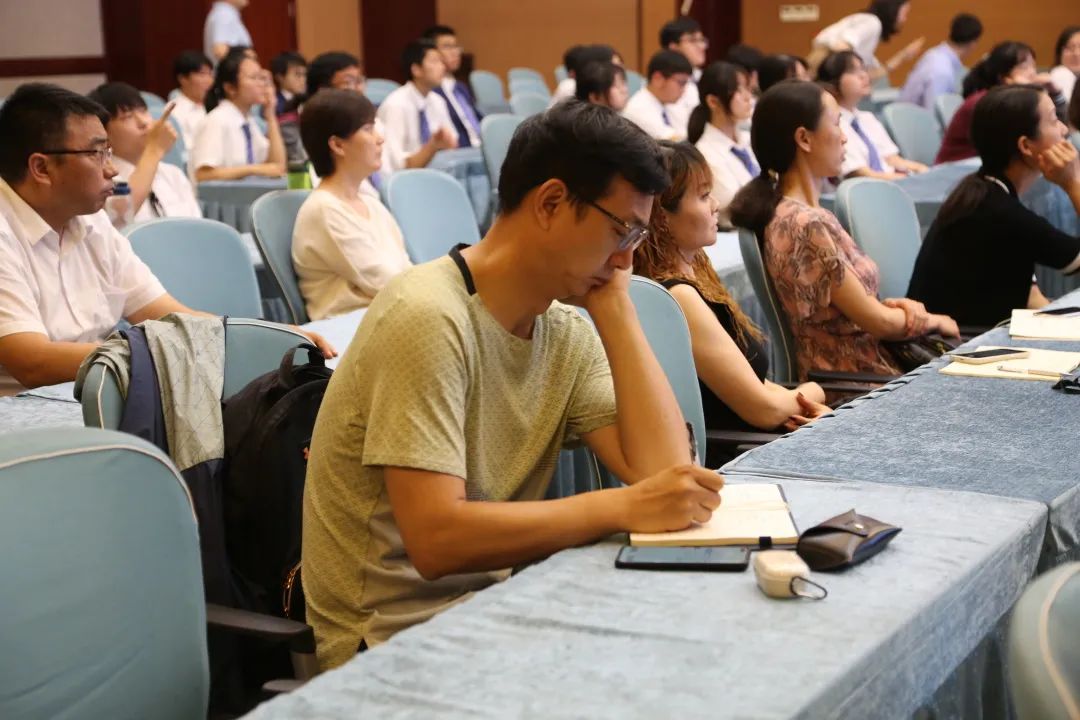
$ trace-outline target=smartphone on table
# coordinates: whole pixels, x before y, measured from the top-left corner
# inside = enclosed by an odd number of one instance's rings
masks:
[[[615,560],[615,567],[623,569],[704,571],[743,571],[748,567],[750,554],[749,547],[721,547],[717,546],[701,547],[642,547],[624,546]]]
[[[1029,351],[1015,348],[994,348],[990,349],[972,351],[952,352],[948,353],[948,357],[958,362],[970,364],[986,364],[997,361],[1021,359],[1029,357]]]

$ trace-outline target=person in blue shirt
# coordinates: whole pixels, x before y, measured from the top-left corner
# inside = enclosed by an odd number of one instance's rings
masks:
[[[952,20],[949,39],[924,53],[910,74],[901,92],[900,101],[919,105],[933,111],[936,98],[942,94],[956,93],[960,75],[964,69],[963,60],[974,48],[983,33],[982,22],[972,14],[961,13]]]
[[[249,0],[217,0],[211,8],[204,25],[204,53],[216,62],[220,62],[232,46],[249,46],[253,45],[251,36],[241,18],[241,11],[249,4]]]

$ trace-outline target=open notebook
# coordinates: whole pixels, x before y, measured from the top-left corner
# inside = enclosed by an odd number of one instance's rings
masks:
[[[778,484],[735,484],[724,486],[721,491],[721,504],[708,522],[680,531],[660,533],[630,533],[630,544],[637,547],[660,546],[689,546],[758,545],[761,538],[770,537],[774,545],[791,545],[797,542],[798,534],[786,500]]]
[[[1012,348],[1026,350],[1030,353],[1027,358],[1002,360],[984,364],[969,364],[953,361],[939,370],[942,374],[959,376],[1052,382],[1057,382],[1058,376],[1043,374],[1030,374],[1025,371],[1032,369],[1052,373],[1069,373],[1080,364],[1080,353],[1030,348]],[[997,346],[979,346],[977,350],[993,349]],[[1001,367],[1008,368],[1002,371]]]
[[[1020,309],[1013,309],[1010,325],[1010,336],[1018,338],[1044,339],[1051,340],[1080,340],[1080,317],[1068,316],[1036,315],[1034,310]]]

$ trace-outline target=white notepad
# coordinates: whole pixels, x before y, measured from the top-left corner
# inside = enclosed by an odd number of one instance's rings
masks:
[[[1010,336],[1020,338],[1080,341],[1080,317],[1067,317],[1048,315],[1035,315],[1035,310],[1019,309],[1013,309],[1010,327]]]
[[[758,545],[761,538],[768,537],[777,545],[795,544],[798,539],[798,533],[780,486],[775,484],[733,484],[721,488],[721,504],[708,522],[680,531],[661,533],[630,533],[630,544],[637,547],[660,546],[691,546]]]
[[[1026,373],[1022,371],[1033,369],[1062,373],[1071,372],[1080,362],[1080,353],[1027,348],[1010,348],[1029,351],[1029,357],[1009,360],[1004,359],[984,364],[973,364],[954,361],[940,369],[940,373],[957,376],[995,378],[1015,380],[1030,380],[1055,382],[1060,378],[1053,376]],[[979,346],[977,350],[994,349],[998,346]],[[1006,367],[1017,372],[999,370],[999,366]]]

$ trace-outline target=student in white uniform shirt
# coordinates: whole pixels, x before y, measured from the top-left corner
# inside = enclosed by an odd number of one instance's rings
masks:
[[[361,191],[362,182],[380,167],[383,141],[374,124],[375,108],[365,96],[344,90],[323,89],[305,103],[301,121],[301,135],[310,160],[322,180],[300,209],[293,233],[292,258],[309,317],[318,320],[367,307],[378,293],[392,278],[412,265],[405,250],[403,236],[394,218],[378,199]]]
[[[1067,101],[1071,100],[1077,80],[1080,75],[1080,26],[1069,26],[1059,36],[1055,44],[1055,65],[1049,74],[1050,80],[1065,97]]]
[[[253,46],[252,39],[241,17],[241,10],[249,5],[249,0],[217,0],[211,8],[204,25],[204,53],[219,63],[225,56],[231,47],[240,46]]]
[[[424,32],[424,37],[435,43],[445,66],[446,72],[441,85],[433,89],[447,104],[447,108],[458,137],[459,147],[480,147],[480,127],[481,113],[477,110],[474,97],[467,84],[458,81],[454,75],[461,68],[462,56],[462,48],[453,29],[444,25],[436,25]]]
[[[620,66],[613,63],[592,62],[586,65],[577,73],[575,91],[576,98],[584,102],[606,106],[617,112],[621,112],[627,105],[629,98],[629,92],[626,80],[625,70]]]
[[[118,81],[98,86],[88,97],[104,107],[109,116],[105,128],[114,154],[113,163],[118,173],[116,179],[128,182],[132,191],[127,201],[135,223],[159,217],[201,217],[201,210],[189,179],[179,167],[162,161],[176,140],[177,133],[168,121],[172,108],[168,106],[158,121],[152,118],[140,94],[133,86]],[[113,224],[119,229],[123,227],[123,218],[113,217]]]
[[[389,167],[384,167],[385,175],[401,169],[426,167],[437,152],[458,147],[458,140],[445,101],[432,90],[440,86],[445,75],[445,66],[435,44],[429,40],[423,39],[410,42],[403,53],[402,64],[406,76],[412,79],[388,95],[378,109],[377,114],[386,130],[385,147]]]
[[[812,72],[816,72],[817,67],[832,52],[852,50],[862,59],[868,70],[872,79],[878,79],[896,70],[904,63],[918,57],[925,42],[925,36],[914,40],[883,64],[875,56],[879,44],[887,41],[902,30],[907,21],[911,7],[911,0],[873,0],[866,11],[849,15],[822,30],[812,41],[812,50],[807,59]]]
[[[881,179],[896,179],[910,173],[927,172],[927,166],[902,157],[897,146],[884,127],[873,113],[859,110],[857,104],[871,93],[869,76],[859,56],[852,51],[843,51],[828,56],[819,67],[817,80],[832,93],[840,107],[841,126],[847,138],[842,172],[844,177],[869,177]]]
[[[648,67],[646,85],[632,96],[623,112],[624,117],[632,121],[652,137],[659,140],[681,140],[686,136],[687,126],[678,122],[670,113],[673,104],[679,100],[690,81],[692,66],[685,56],[673,50],[661,50],[651,58]]]
[[[239,50],[233,50],[218,65],[213,86],[208,94],[206,104],[209,111],[199,130],[189,157],[189,166],[195,181],[234,180],[250,176],[279,177],[285,174],[285,150],[274,108],[274,90],[268,76],[258,63]],[[252,106],[260,103],[267,128],[266,136],[249,115]]]
[[[698,88],[702,101],[691,115],[688,131],[688,141],[695,145],[709,165],[712,177],[712,194],[718,206],[720,226],[730,227],[728,208],[737,191],[760,174],[760,167],[750,145],[749,132],[738,130],[738,125],[750,119],[753,111],[753,98],[747,73],[739,66],[726,62],[717,62],[708,66],[703,73]]]
[[[594,63],[610,63],[622,67],[623,61],[620,55],[610,45],[598,44],[574,46],[564,54],[564,65],[567,69],[568,77],[559,83],[551,99],[550,106],[569,98],[577,95],[576,86],[577,75],[587,66]]]
[[[179,90],[174,99],[173,119],[179,124],[185,148],[190,152],[193,146],[198,129],[206,116],[205,99],[214,79],[212,62],[203,53],[196,51],[184,51],[174,60],[173,71]]]
[[[698,22],[690,16],[682,16],[664,25],[661,30],[659,41],[661,49],[673,50],[684,55],[690,63],[693,69],[691,79],[679,100],[674,103],[670,111],[674,124],[679,127],[687,127],[691,112],[699,105],[699,92],[696,84],[706,64],[706,55],[709,43]]]

